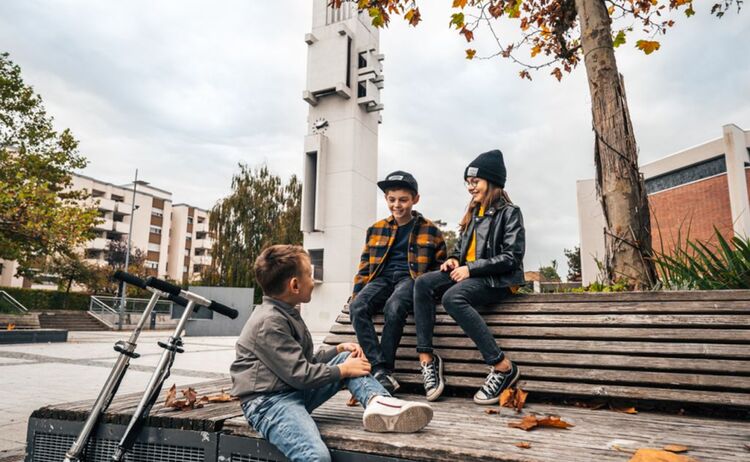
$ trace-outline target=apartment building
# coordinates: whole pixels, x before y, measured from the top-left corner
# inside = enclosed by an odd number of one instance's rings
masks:
[[[117,185],[82,175],[72,175],[72,189],[89,191],[92,196],[83,203],[87,206],[95,206],[98,210],[101,221],[94,229],[96,236],[81,249],[87,262],[99,265],[106,265],[107,251],[111,241],[127,241],[132,227],[131,248],[141,250],[145,256],[145,264],[148,274],[159,277],[167,277],[179,281],[192,281],[199,277],[202,269],[210,263],[210,250],[212,241],[208,236],[208,211],[185,204],[172,205],[172,193],[140,181],[136,184]],[[37,284],[14,277],[17,267],[17,263],[0,260],[0,286],[44,288],[55,288],[49,285]]]
[[[171,220],[170,249],[167,274],[169,278],[180,281],[184,280],[191,281],[199,278],[202,270],[211,264],[211,249],[213,241],[209,234],[209,216],[208,211],[185,204],[174,204],[172,208]]]

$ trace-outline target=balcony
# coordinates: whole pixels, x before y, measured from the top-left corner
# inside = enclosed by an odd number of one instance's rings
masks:
[[[110,219],[100,219],[98,224],[94,225],[94,229],[96,230],[111,231],[113,228],[113,221]]]
[[[95,238],[87,243],[87,249],[100,250],[104,250],[106,249],[108,244],[108,240],[104,238]]]
[[[201,239],[197,239],[193,241],[193,248],[198,249],[211,249],[213,244],[213,239],[208,237]]]
[[[111,229],[116,232],[124,234],[128,234],[129,232],[129,223],[121,222],[113,222],[113,226],[114,225]]]
[[[198,223],[194,224],[193,229],[193,233],[195,234],[204,232],[208,232],[209,230],[208,222],[203,222],[205,223]]]
[[[98,200],[98,209],[101,210],[111,212],[115,210],[115,201],[101,197],[97,198],[92,199],[95,204]]]
[[[115,202],[114,212],[115,211],[121,214],[126,215],[130,215],[131,213],[132,204],[121,202]]]
[[[194,256],[192,260],[193,264],[198,265],[202,265],[207,266],[211,264],[212,259],[210,255],[203,255],[199,256]]]

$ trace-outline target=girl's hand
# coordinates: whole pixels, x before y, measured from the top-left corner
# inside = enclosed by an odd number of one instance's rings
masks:
[[[351,352],[351,357],[364,357],[363,351],[359,344],[355,343],[350,343],[342,343],[337,345],[336,349],[337,353],[341,353],[345,351]]]
[[[451,258],[446,261],[439,267],[442,272],[446,272],[451,271],[457,267],[459,262],[455,258]]]
[[[455,282],[459,282],[469,278],[470,276],[468,266],[464,265],[459,267],[452,270],[450,274],[451,279]]]
[[[337,366],[340,370],[342,378],[359,377],[368,375],[371,371],[371,366],[365,357],[355,357],[351,355],[341,364]]]

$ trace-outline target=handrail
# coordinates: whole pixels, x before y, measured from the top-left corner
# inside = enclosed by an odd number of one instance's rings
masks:
[[[0,298],[2,298],[9,302],[14,308],[24,313],[28,313],[28,309],[14,298],[10,294],[3,290],[0,290]]]
[[[119,316],[118,312],[100,300],[95,296],[91,295],[90,298],[89,314],[91,315],[106,325],[111,329],[115,327],[116,321]]]
[[[95,304],[100,307],[103,311],[107,311],[113,314],[118,314],[118,312],[114,309],[102,301],[101,301],[99,296],[93,296],[93,295],[89,298],[91,299],[89,311],[96,311],[92,309],[93,305]]]
[[[149,299],[141,298],[125,298],[125,313],[137,314],[142,313],[149,301]],[[96,297],[98,301],[106,305],[111,309],[119,313],[122,299],[120,297],[97,295]],[[172,306],[172,302],[167,300],[159,300],[154,308],[153,312],[165,314],[171,313]]]

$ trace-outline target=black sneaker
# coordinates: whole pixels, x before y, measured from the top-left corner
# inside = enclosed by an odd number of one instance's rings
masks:
[[[443,373],[443,362],[438,354],[433,354],[433,361],[429,363],[421,363],[421,369],[427,401],[435,401],[440,397],[444,390],[446,382]]]
[[[397,381],[391,374],[389,371],[380,369],[373,376],[392,396],[400,388],[400,384]]]
[[[511,370],[504,372],[498,372],[494,370],[494,367],[490,367],[490,371],[486,378],[484,385],[476,393],[473,398],[475,403],[483,405],[494,404],[498,403],[500,395],[502,391],[512,386],[518,379],[520,375],[519,370],[515,364],[511,361]]]

